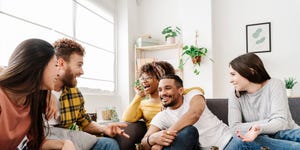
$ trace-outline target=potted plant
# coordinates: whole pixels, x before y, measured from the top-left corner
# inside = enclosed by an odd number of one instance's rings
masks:
[[[290,97],[292,96],[293,92],[293,90],[292,90],[294,86],[297,82],[295,78],[291,77],[289,77],[289,78],[284,80],[286,89],[287,89],[287,96]]]
[[[162,33],[165,37],[165,40],[167,44],[171,44],[175,43],[175,37],[181,34],[181,30],[180,28],[176,26],[177,27],[173,28],[171,26],[167,26],[169,27],[164,28],[162,32]]]
[[[206,56],[208,49],[204,47],[198,47],[193,45],[187,46],[189,45],[186,45],[182,48],[183,52],[180,59],[179,64],[179,69],[183,69],[183,67],[188,60],[191,59],[193,64],[194,64],[194,71],[193,71],[195,75],[199,75],[200,72],[198,68],[200,66],[202,57]],[[184,58],[183,58],[184,56],[185,55],[189,56]],[[212,59],[209,60],[213,61]]]

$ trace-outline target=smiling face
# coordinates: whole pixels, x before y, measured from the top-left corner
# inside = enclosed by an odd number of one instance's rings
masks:
[[[152,94],[157,93],[158,83],[158,79],[153,75],[145,73],[142,73],[140,77],[140,80],[144,89],[145,94]]]
[[[57,61],[56,56],[53,56],[47,65],[43,73],[42,89],[45,90],[53,90],[54,88],[55,83],[57,79],[58,69],[57,65]]]
[[[230,74],[230,82],[234,87],[237,91],[247,91],[249,87],[251,82],[247,79],[242,76],[235,70],[230,66],[229,68]]]
[[[65,85],[69,87],[74,87],[77,85],[77,81],[76,78],[80,76],[84,73],[82,68],[83,64],[83,56],[79,55],[75,53],[74,53],[70,55],[69,63],[61,58],[58,60],[61,68],[60,74],[59,72],[60,79],[63,83]]]
[[[159,95],[161,99],[162,103],[164,107],[170,107],[171,109],[175,109],[179,107],[181,105],[182,101],[183,88],[181,87],[176,87],[175,80],[173,79],[161,79],[159,83],[158,89]]]

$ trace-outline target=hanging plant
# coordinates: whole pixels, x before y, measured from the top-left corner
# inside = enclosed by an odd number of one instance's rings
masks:
[[[194,66],[193,65],[194,70],[193,71],[195,75],[199,75],[200,73],[200,72],[199,68],[203,57],[205,57],[208,51],[207,48],[203,47],[198,47],[197,44],[198,34],[196,31],[196,37],[195,35],[196,40],[195,41],[195,45],[189,45],[191,46],[185,45],[182,49],[183,52],[182,53],[179,62],[179,69],[183,69],[183,67],[188,60],[191,59]],[[209,59],[213,62],[213,61],[210,57]],[[184,57],[185,55],[189,57]]]
[[[206,56],[207,52],[207,48],[203,47],[200,47],[200,48],[193,45],[187,46],[189,45],[186,45],[182,48],[183,52],[181,56],[188,55],[188,56],[185,60],[182,56],[180,59],[179,64],[179,69],[183,69],[183,67],[188,60],[191,59],[194,65],[194,73],[195,75],[199,75],[200,73],[197,66],[200,66],[202,58],[202,57]]]

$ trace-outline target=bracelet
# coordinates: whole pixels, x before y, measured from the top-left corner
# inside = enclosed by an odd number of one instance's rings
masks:
[[[150,136],[147,136],[147,143],[150,147],[154,146],[150,144],[149,139],[149,137],[152,135],[148,135]]]

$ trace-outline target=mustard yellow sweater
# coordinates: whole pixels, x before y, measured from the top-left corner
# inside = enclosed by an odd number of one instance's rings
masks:
[[[135,122],[141,119],[143,119],[146,123],[147,128],[148,128],[152,119],[157,113],[161,111],[162,107],[162,104],[160,103],[153,103],[151,102],[147,99],[143,99],[143,97],[136,95],[133,100],[130,104],[125,111],[123,115],[123,121],[130,122]],[[194,87],[186,89],[185,89],[183,94],[186,94],[192,90],[199,90],[204,96],[204,91],[202,88],[198,87]]]

